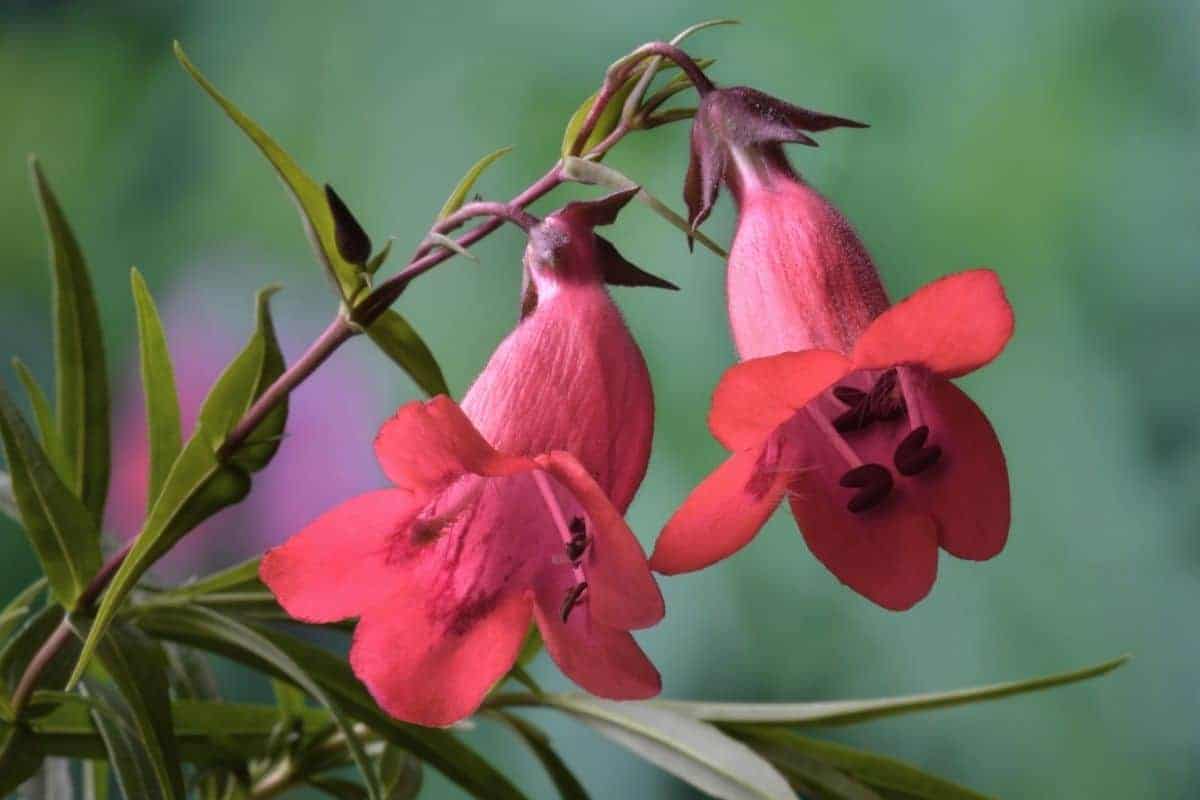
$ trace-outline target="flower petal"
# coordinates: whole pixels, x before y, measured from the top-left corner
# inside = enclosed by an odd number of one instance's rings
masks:
[[[901,497],[891,496],[878,508],[856,514],[846,510],[847,490],[836,485],[837,477],[831,477],[822,466],[799,475],[790,487],[790,507],[809,549],[840,581],[882,607],[896,611],[908,609],[928,594],[936,578],[937,564],[937,529],[934,520],[926,514],[905,508]]]
[[[648,699],[661,692],[661,676],[629,632],[603,625],[591,614],[586,593],[565,624],[562,620],[562,602],[574,583],[570,570],[545,571],[537,583],[534,614],[548,652],[563,673],[584,689],[598,696],[618,700]]]
[[[526,592],[513,592],[501,598],[496,606],[463,630],[446,627],[431,615],[426,600],[418,590],[398,591],[389,602],[366,612],[356,629],[350,655],[352,668],[384,710],[402,721],[428,726],[446,726],[473,714],[494,684],[513,666],[529,625],[531,600]]]
[[[267,551],[258,573],[290,616],[310,622],[327,623],[358,615],[390,593],[402,571],[402,566],[388,563],[393,537],[404,529],[420,510],[422,504],[408,492],[392,489],[363,494],[334,508],[317,519],[282,545]]]
[[[910,479],[927,494],[930,511],[938,522],[941,546],[953,555],[963,559],[986,560],[998,554],[1005,545],[1009,532],[1011,509],[1009,482],[1004,455],[994,430],[983,413],[968,396],[950,382],[934,378],[929,382],[923,405],[925,420],[932,432],[931,442],[943,448],[942,458],[934,467]]]
[[[623,630],[646,628],[659,622],[665,614],[664,602],[658,586],[651,572],[643,549],[621,515],[581,464],[569,453],[558,451],[539,459],[550,475],[571,492],[589,518],[592,541],[584,554],[582,564],[588,580],[588,603],[592,616],[602,624]]]
[[[786,489],[790,476],[770,454],[777,452],[778,443],[770,442],[765,446],[735,453],[696,487],[667,523],[657,541],[650,562],[651,569],[664,574],[675,574],[703,569],[733,554],[747,544],[767,521],[778,505]]]
[[[852,356],[857,369],[877,369],[908,363],[921,364],[936,374],[949,378],[964,375],[990,362],[1002,351],[1013,333],[1014,322],[1012,310],[996,272],[986,269],[976,269],[949,275],[926,285],[876,318],[857,341]]]
[[[741,450],[759,445],[780,425],[790,418],[813,398],[850,371],[850,363],[842,354],[825,350],[807,350],[748,360],[727,369],[714,392],[709,418],[709,425],[714,437],[730,450]]]
[[[415,401],[401,406],[393,417],[383,425],[374,443],[377,457],[388,478],[399,487],[416,492],[435,492],[444,488],[465,472],[488,476],[501,476],[532,468],[529,460],[505,456],[494,450],[482,436],[456,403],[448,397],[440,395],[426,402]]]

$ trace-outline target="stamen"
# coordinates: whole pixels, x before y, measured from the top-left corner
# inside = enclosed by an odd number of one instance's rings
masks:
[[[901,391],[907,411],[910,424],[915,428],[921,427],[924,423],[918,393],[915,386],[913,370],[905,367],[891,370],[898,373]]]
[[[811,404],[804,406],[810,417],[820,430],[827,438],[851,468],[859,466],[863,463],[855,452],[824,415]]]
[[[902,475],[909,476],[917,475],[939,461],[943,450],[937,445],[925,446],[929,431],[928,426],[923,425],[912,430],[898,445],[895,451],[893,460],[897,469]]]
[[[573,530],[577,527],[583,527],[585,540],[584,545],[586,549],[586,525],[581,517],[574,517],[570,525],[566,522],[565,516],[544,473],[539,470],[533,470],[532,475],[554,524],[558,531],[569,556],[571,555],[576,536]],[[584,573],[578,560],[571,557],[572,569],[578,584],[586,585]],[[579,520],[580,526],[575,526],[575,520]]]
[[[483,489],[484,481],[480,480],[469,490],[463,493],[458,499],[439,514],[430,516],[424,516],[424,511],[413,523],[410,534],[414,543],[420,545],[426,544],[438,538],[445,533],[447,529],[453,525],[471,503],[476,500]]]
[[[869,403],[871,412],[876,419],[888,421],[895,419],[905,413],[907,405],[902,392],[900,397],[896,397],[897,375],[896,367],[883,372],[876,381],[870,393]]]
[[[839,401],[848,406],[855,406],[868,397],[867,393],[855,387],[844,385],[834,386],[832,393]]]
[[[586,525],[582,517],[577,516],[572,519],[568,529],[572,533],[572,537],[566,546],[567,557],[573,564],[577,564],[582,558],[589,544],[589,537],[587,536]]]
[[[869,463],[850,470],[843,475],[839,482],[842,487],[860,489],[847,504],[847,509],[853,513],[860,513],[876,506],[887,497],[894,485],[893,479],[889,471],[880,464]]]
[[[833,428],[840,433],[848,433],[866,429],[877,419],[871,410],[870,403],[865,400],[844,412],[833,420]]]
[[[561,617],[563,624],[567,623],[569,617],[571,612],[581,601],[583,594],[587,591],[588,585],[586,581],[582,581],[569,589],[564,598],[561,610]]]

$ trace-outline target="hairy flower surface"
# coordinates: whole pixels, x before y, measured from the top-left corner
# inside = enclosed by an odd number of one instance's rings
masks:
[[[289,613],[300,619],[322,622],[360,616],[351,653],[352,666],[383,708],[399,718],[424,725],[446,725],[470,715],[513,664],[532,620],[536,621],[551,656],[567,676],[592,693],[615,699],[647,698],[660,690],[660,676],[628,631],[653,625],[664,616],[663,601],[641,548],[622,516],[645,474],[653,428],[653,397],[644,361],[605,288],[605,281],[652,285],[656,280],[628,264],[591,227],[610,222],[629,195],[569,205],[532,229],[525,259],[527,285],[523,319],[496,351],[460,406],[444,397],[404,406],[381,429],[375,445],[377,457],[395,488],[363,495],[335,508],[265,557],[260,574]]]
[[[693,492],[664,528],[650,563],[656,571],[670,574],[700,569],[736,552],[754,536],[785,496],[810,550],[844,583],[886,609],[908,609],[928,593],[936,577],[938,546],[963,559],[984,560],[998,554],[1006,542],[1010,518],[1009,486],[1003,453],[991,425],[973,402],[948,380],[982,367],[1000,353],[1013,333],[1013,314],[996,275],[990,270],[973,270],[941,278],[889,309],[868,325],[847,353],[816,348],[747,360],[726,372],[714,395],[709,428],[733,455]]]

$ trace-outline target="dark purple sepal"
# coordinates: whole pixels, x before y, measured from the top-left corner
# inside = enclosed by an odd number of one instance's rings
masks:
[[[679,287],[671,282],[643,270],[625,259],[612,243],[601,237],[596,236],[596,247],[605,282],[612,285],[636,287],[652,287],[678,291]]]

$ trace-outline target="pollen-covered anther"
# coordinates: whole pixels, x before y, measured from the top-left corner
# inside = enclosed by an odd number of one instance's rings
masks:
[[[587,590],[589,584],[585,581],[576,584],[569,589],[565,595],[561,610],[561,619],[564,624],[567,622],[571,613],[575,607],[584,601],[584,595]]]
[[[860,489],[848,502],[846,508],[853,513],[860,513],[875,507],[887,497],[893,488],[894,482],[889,470],[881,464],[869,463],[854,468],[844,473],[838,483],[843,487]]]
[[[868,397],[868,393],[858,388],[846,385],[838,385],[833,388],[832,392],[835,398],[845,405],[851,407],[856,406]]]
[[[919,474],[939,461],[942,453],[940,446],[936,445],[925,446],[930,431],[927,425],[923,425],[914,429],[897,445],[893,460],[897,470],[901,475],[912,476]]]
[[[898,377],[896,368],[891,368],[882,373],[876,381],[868,396],[867,402],[873,417],[878,420],[888,421],[898,418],[906,412],[906,403],[902,394],[898,389]]]

